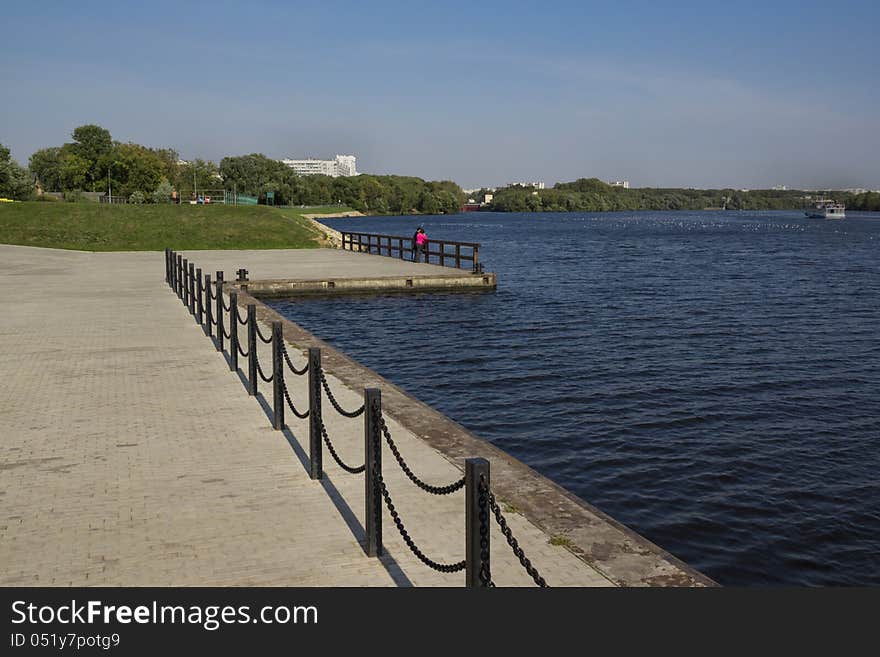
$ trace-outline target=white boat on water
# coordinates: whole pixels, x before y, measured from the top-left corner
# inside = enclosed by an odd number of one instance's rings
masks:
[[[835,202],[834,200],[826,198],[818,198],[811,203],[804,210],[807,217],[813,218],[836,219],[845,217],[845,207],[843,203]]]

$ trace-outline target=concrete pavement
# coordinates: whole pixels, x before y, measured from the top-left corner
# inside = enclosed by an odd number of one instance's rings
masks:
[[[308,425],[289,414],[285,432],[272,430],[265,399],[249,397],[241,381],[165,283],[162,252],[90,253],[0,245],[4,310],[0,322],[0,584],[44,586],[91,585],[460,586],[464,574],[439,574],[422,565],[403,543],[386,511],[384,520],[385,558],[367,558],[363,551],[363,479],[341,471],[325,451],[325,482],[311,481],[307,475]],[[308,251],[194,252],[188,254],[206,273],[223,268],[229,280],[237,267],[248,267],[252,278],[291,278],[349,271],[369,277],[395,268],[406,274],[440,267],[328,250]],[[464,559],[463,494],[430,497],[411,484],[386,451],[385,480],[409,532],[420,547],[433,559],[450,562]],[[612,579],[551,540],[551,536],[517,513],[506,514],[524,550],[551,585],[610,586]],[[388,425],[404,456],[421,478],[440,485],[461,477],[460,467],[388,414]],[[344,459],[361,464],[363,422],[337,416],[325,401],[326,428]],[[531,585],[531,581],[494,528],[491,569],[498,585]],[[357,387],[345,384],[327,367],[330,384],[343,407],[356,408],[362,401]],[[306,404],[305,382],[288,379],[296,405]],[[268,346],[261,345],[261,362],[271,363]],[[306,361],[290,346],[298,367]]]

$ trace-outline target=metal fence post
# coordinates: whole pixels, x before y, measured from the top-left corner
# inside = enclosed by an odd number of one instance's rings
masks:
[[[182,256],[178,254],[176,260],[176,268],[175,289],[179,298],[182,298],[182,286],[181,276],[182,260],[183,260]]]
[[[284,347],[282,324],[280,321],[272,321],[273,383],[274,412],[273,417],[273,428],[277,430],[283,429],[284,423],[284,407],[285,401],[284,396],[283,345]]]
[[[213,329],[213,317],[211,299],[211,278],[210,274],[205,274],[205,309],[206,313],[205,332],[208,337],[212,337]]]
[[[310,479],[319,480],[323,478],[322,461],[321,403],[321,352],[320,348],[309,347],[308,351],[309,403],[310,467]]]
[[[230,292],[230,311],[229,315],[230,331],[230,342],[229,346],[230,360],[230,370],[234,372],[238,370],[239,341],[238,343],[238,323],[237,296],[237,292]]]
[[[489,549],[490,547],[488,493],[490,470],[489,461],[483,458],[470,458],[465,460],[465,501],[466,529],[465,533],[466,571],[466,586],[470,588],[488,587],[490,575]],[[484,483],[481,490],[481,477]]]
[[[191,262],[189,264],[188,279],[189,283],[188,292],[188,308],[191,315],[195,315],[195,264]]]
[[[216,299],[216,314],[217,318],[216,347],[217,351],[223,351],[224,345],[224,332],[223,309],[223,303],[222,288],[223,284],[222,277],[215,282],[217,298]],[[219,274],[223,272],[218,272]]]
[[[166,284],[170,282],[170,270],[169,255],[170,249],[166,247],[164,250],[165,268],[165,280]]]
[[[168,283],[171,288],[174,289],[174,259],[175,255],[174,251],[169,249],[168,259],[166,265],[168,269]]]
[[[202,291],[202,272],[201,268],[197,268],[196,273],[196,282],[195,280],[197,297],[197,318],[199,325],[203,325],[203,315],[204,309]]]
[[[257,347],[256,324],[256,308],[255,304],[249,304],[247,307],[248,327],[248,355],[249,359],[248,366],[248,380],[249,384],[248,389],[249,395],[256,396],[258,388],[257,383]]]
[[[378,388],[364,389],[364,403],[365,407],[364,418],[365,456],[365,510],[366,554],[370,556],[379,556],[383,555],[381,512],[382,496],[379,486],[378,480],[381,475],[381,432],[378,421],[381,410],[381,392]]]
[[[182,273],[182,296],[181,298],[184,306],[188,306],[189,286],[189,276],[188,278],[189,264],[188,259],[184,258],[182,262],[183,266]]]

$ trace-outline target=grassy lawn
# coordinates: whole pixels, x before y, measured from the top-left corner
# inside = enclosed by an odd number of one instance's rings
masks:
[[[0,242],[8,244],[93,251],[162,250],[166,247],[177,249],[235,249],[314,248],[322,246],[320,235],[301,214],[317,211],[309,208],[277,209],[265,206],[183,205],[106,205],[90,203],[72,203],[25,202],[0,204]]]

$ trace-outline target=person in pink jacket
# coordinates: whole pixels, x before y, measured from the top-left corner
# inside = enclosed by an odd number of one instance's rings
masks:
[[[417,230],[414,236],[413,253],[413,262],[420,262],[420,254],[424,254],[425,258],[425,262],[428,262],[427,249],[428,238],[423,228],[420,226]]]

